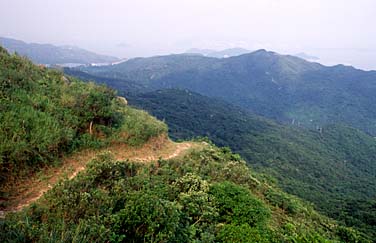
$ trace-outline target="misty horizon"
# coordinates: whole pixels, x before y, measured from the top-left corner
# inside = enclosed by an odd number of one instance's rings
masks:
[[[318,62],[327,65],[344,64],[367,70],[376,70],[376,43],[372,42],[376,35],[376,30],[368,25],[375,22],[376,1],[367,0],[345,2],[337,0],[328,2],[323,0],[302,2],[297,0],[280,1],[276,0],[234,1],[225,0],[221,1],[175,1],[171,0],[151,1],[104,1],[98,0],[92,1],[84,0],[78,1],[68,0],[63,2],[58,1],[35,0],[26,2],[19,0],[5,0],[0,3],[0,36],[20,40],[30,43],[52,44],[60,46],[71,45],[102,54],[124,58],[143,57],[182,53],[192,48],[220,50],[238,47],[252,51],[264,49],[282,54],[294,54],[303,52],[319,58]]]

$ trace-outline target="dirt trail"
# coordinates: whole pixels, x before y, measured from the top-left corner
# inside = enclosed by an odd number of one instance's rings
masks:
[[[6,205],[4,209],[0,209],[0,217],[4,216],[6,212],[11,212],[18,211],[25,207],[29,206],[33,202],[37,200],[46,192],[50,189],[59,181],[63,179],[72,179],[81,171],[85,169],[87,163],[93,159],[98,154],[107,151],[111,152],[114,156],[116,160],[125,160],[127,159],[144,163],[155,161],[160,158],[165,159],[172,159],[172,158],[185,155],[189,149],[199,148],[202,144],[190,142],[179,143],[175,143],[169,140],[165,136],[152,139],[141,147],[136,148],[127,146],[126,144],[116,144],[104,149],[96,150],[86,150],[78,152],[68,157],[62,159],[62,165],[58,168],[46,168],[38,177],[37,175],[27,180],[23,181],[17,186],[17,191],[2,204]]]

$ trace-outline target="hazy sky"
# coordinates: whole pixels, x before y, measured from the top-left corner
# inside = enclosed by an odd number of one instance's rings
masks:
[[[330,64],[341,63],[349,64],[368,69],[376,69],[376,0],[0,0],[0,36],[9,37],[31,42],[75,45],[102,53],[122,57],[145,56],[181,52],[190,48],[203,48],[220,49],[237,46],[252,49],[262,48],[292,54],[303,51],[321,58],[322,62]]]

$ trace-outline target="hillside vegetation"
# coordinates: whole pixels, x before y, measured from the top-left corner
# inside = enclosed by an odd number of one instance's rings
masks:
[[[280,186],[286,191],[314,203],[315,207],[330,216],[339,220],[348,225],[355,226],[375,238],[376,234],[376,180],[376,140],[360,131],[343,125],[332,125],[323,127],[322,130],[308,130],[279,125],[269,120],[252,114],[222,101],[206,97],[187,90],[161,90],[154,92],[140,94],[134,97],[129,97],[130,103],[148,111],[168,124],[170,136],[176,139],[187,139],[199,136],[206,136],[219,146],[228,146],[236,152],[243,156],[252,167],[257,171],[276,178]]]
[[[208,145],[204,150],[194,151],[182,158],[148,164],[143,164],[126,161],[115,161],[110,154],[103,154],[89,164],[88,169],[72,180],[65,181],[55,187],[40,201],[21,213],[9,215],[6,221],[0,221],[0,239],[4,242],[180,242],[225,242],[229,243],[272,242],[369,242],[354,230],[339,226],[334,222],[316,213],[313,209],[297,199],[269,186],[255,177],[238,155],[232,153],[227,149],[220,149]]]
[[[167,131],[167,126],[153,118],[146,113],[126,106],[117,100],[115,91],[103,86],[99,86],[92,83],[85,83],[70,77],[64,76],[61,72],[36,66],[26,59],[15,55],[10,55],[0,46],[0,136],[1,140],[0,147],[0,179],[1,197],[7,197],[8,186],[21,177],[26,177],[40,168],[58,163],[59,157],[80,148],[103,146],[112,142],[120,140],[131,145],[140,145],[152,137]]]
[[[0,219],[0,242],[206,242],[371,242],[366,235],[353,229],[340,226],[334,221],[321,215],[300,199],[282,192],[265,178],[251,171],[239,155],[233,153],[227,148],[220,149],[205,142],[185,144],[193,151],[186,151],[180,156],[176,156],[178,150],[162,159],[148,158],[154,161],[130,161],[126,158],[118,160],[108,152],[97,156],[87,167],[75,176],[61,180],[58,184],[54,185],[37,201],[20,212],[10,212]],[[0,49],[1,101],[1,164],[2,178],[19,181],[21,175],[28,175],[42,167],[51,165],[61,156],[83,147],[116,146],[120,143],[130,146],[142,144],[168,131],[166,125],[144,112],[125,106],[110,89],[63,76],[60,72],[35,66],[29,61],[16,55],[9,55],[4,49]]]

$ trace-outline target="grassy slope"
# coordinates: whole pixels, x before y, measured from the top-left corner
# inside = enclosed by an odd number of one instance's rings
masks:
[[[321,210],[330,216],[361,228],[366,232],[375,235],[375,225],[376,213],[373,208],[375,204],[376,186],[375,176],[376,172],[376,143],[375,139],[355,129],[340,125],[324,127],[322,132],[288,127],[279,125],[269,120],[253,115],[238,108],[221,101],[205,97],[189,91],[163,90],[139,95],[130,99],[130,103],[147,110],[158,118],[166,121],[169,126],[171,136],[177,139],[185,139],[197,136],[207,136],[218,145],[231,147],[235,152],[239,153],[258,171],[272,176],[278,180],[278,184],[287,191],[312,202]]]
[[[53,165],[62,155],[84,147],[94,147],[103,146],[115,139],[134,145],[140,145],[152,137],[167,131],[167,127],[162,123],[151,117],[145,112],[136,110],[121,104],[116,98],[115,91],[92,83],[85,83],[75,79],[66,77],[60,72],[33,65],[29,60],[15,55],[10,55],[0,46],[0,136],[2,140],[0,144],[0,179],[1,197],[6,197],[10,185],[15,183],[21,177],[28,177],[32,173],[38,171],[41,167]],[[92,134],[88,134],[92,123]]]

